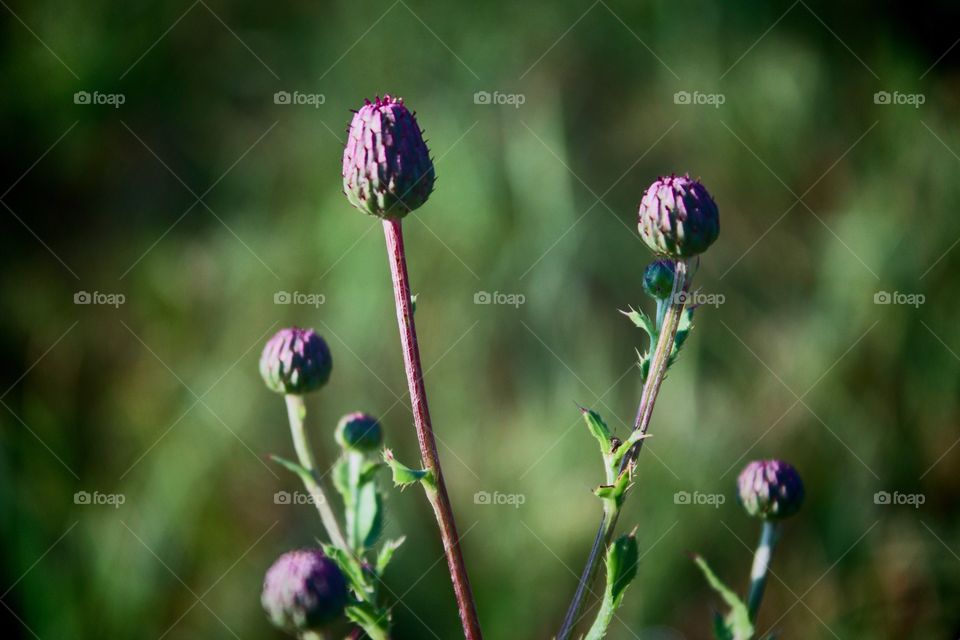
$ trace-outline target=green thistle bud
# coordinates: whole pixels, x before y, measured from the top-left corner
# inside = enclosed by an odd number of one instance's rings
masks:
[[[751,461],[738,476],[738,497],[747,514],[766,520],[779,520],[795,514],[801,507],[804,497],[804,487],[799,474],[793,466],[780,459]]]
[[[673,261],[668,259],[657,259],[650,263],[644,272],[643,285],[644,291],[651,297],[657,300],[667,300],[671,295],[673,287],[675,274],[675,269]]]
[[[383,438],[381,425],[374,417],[362,412],[355,412],[343,416],[338,423],[335,433],[335,438],[338,444],[346,450],[351,450],[361,452],[370,452],[378,450],[382,446]]]
[[[678,258],[687,258],[703,253],[719,236],[719,211],[713,199],[702,184],[685,176],[660,177],[647,190],[642,199],[639,209],[638,230],[646,245],[656,253]]]

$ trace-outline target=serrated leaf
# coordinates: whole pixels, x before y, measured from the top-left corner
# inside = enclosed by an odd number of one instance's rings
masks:
[[[369,483],[359,487],[358,498],[355,513],[356,538],[364,548],[370,548],[374,546],[382,531],[383,525],[382,498],[375,484]]]
[[[747,640],[753,636],[754,629],[749,617],[748,609],[738,596],[717,577],[702,556],[693,555],[693,560],[702,571],[709,584],[722,598],[729,607],[730,611],[725,619],[726,628],[732,633],[732,638],[739,640]]]
[[[321,544],[325,554],[334,561],[344,574],[354,591],[360,594],[365,594],[369,590],[364,576],[363,569],[358,559],[339,548],[330,544]]]
[[[630,474],[628,470],[623,471],[625,472],[619,474],[613,484],[601,485],[594,490],[595,495],[602,499],[612,501],[618,506],[622,503],[624,496],[630,485]]]
[[[580,407],[580,410],[587,426],[592,435],[598,440],[603,455],[608,455],[611,451],[611,433],[607,425],[596,411]]]
[[[435,481],[432,472],[426,469],[416,469],[409,467],[398,461],[394,458],[391,450],[387,449],[383,451],[383,458],[385,462],[391,470],[394,484],[400,487],[405,487],[418,482],[424,484],[425,487],[432,490],[436,489]]]
[[[610,547],[607,553],[608,584],[613,598],[614,604],[618,606],[625,590],[637,573],[637,567],[639,560],[638,549],[635,535],[625,534],[616,539]]]
[[[628,311],[621,311],[621,313],[630,319],[637,327],[642,329],[647,335],[652,343],[656,341],[658,332],[652,319],[642,311],[628,306]]]
[[[378,575],[383,575],[396,550],[405,542],[405,536],[397,539],[387,540],[381,548],[378,554],[375,566]]]

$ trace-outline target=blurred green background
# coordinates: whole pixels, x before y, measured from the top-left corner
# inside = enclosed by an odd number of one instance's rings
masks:
[[[411,463],[417,457],[381,229],[342,197],[339,162],[350,109],[383,91],[403,95],[427,132],[438,174],[437,192],[404,224],[431,408],[481,615],[488,638],[549,638],[557,629],[596,529],[601,463],[574,403],[595,407],[624,435],[640,393],[633,355],[643,336],[616,310],[645,303],[639,278],[650,256],[637,237],[633,216],[642,191],[659,173],[700,176],[721,206],[722,236],[704,257],[695,281],[724,302],[698,312],[697,328],[664,387],[621,528],[638,527],[642,565],[610,638],[707,638],[710,613],[721,606],[683,551],[704,552],[723,579],[744,590],[758,527],[734,503],[733,478],[750,458],[781,456],[799,467],[808,488],[807,506],[787,526],[759,623],[789,638],[956,638],[960,632],[959,446],[960,337],[956,331],[960,179],[958,8],[953,3],[727,3],[603,0],[455,3],[410,0],[267,3],[3,2],[2,19],[2,332],[0,499],[0,618],[13,638],[279,638],[258,607],[263,572],[282,551],[310,543],[321,529],[311,506],[275,504],[275,492],[300,490],[295,478],[265,460],[269,452],[292,456],[282,400],[264,388],[255,367],[263,342],[283,325],[315,326],[329,341],[336,362],[330,386],[309,400],[318,457],[332,463],[332,428],[340,414],[360,408],[383,416],[388,444]],[[419,491],[390,492],[388,534],[409,536],[389,572],[398,638],[456,638],[460,630],[431,512]],[[123,294],[123,305],[74,304],[76,293]],[[281,291],[323,295],[318,306],[273,303]],[[482,492],[524,496],[520,507],[476,503]],[[123,505],[77,504],[76,493],[122,496]],[[724,497],[723,505],[677,504],[676,493]],[[484,293],[517,294],[524,304],[481,304]],[[894,304],[875,304],[877,292],[889,292]],[[924,304],[897,304],[919,293]]]

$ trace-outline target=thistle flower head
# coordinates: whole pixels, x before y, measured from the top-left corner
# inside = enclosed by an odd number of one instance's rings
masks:
[[[701,183],[686,176],[672,176],[658,178],[647,190],[640,203],[638,228],[641,236],[647,246],[656,253],[678,258],[688,258],[704,252],[716,239],[719,233],[719,214],[717,206],[706,189]]]
[[[643,284],[644,291],[650,296],[657,300],[665,300],[669,298],[672,292],[674,282],[675,270],[674,264],[672,260],[660,258],[655,260],[648,265],[644,273]]]
[[[268,388],[278,393],[301,395],[318,389],[328,382],[332,368],[332,359],[328,345],[314,330],[294,327],[280,330],[268,341],[261,356],[259,367],[261,375]]]
[[[351,204],[362,212],[383,218],[401,218],[425,203],[433,190],[435,178],[434,167],[415,116],[405,106],[402,99],[392,97],[388,94],[372,102],[368,100],[354,115],[348,133],[348,137],[343,156],[343,189]]]
[[[799,474],[793,466],[780,459],[751,461],[738,476],[738,497],[743,507],[749,515],[767,520],[779,520],[790,516],[797,512],[801,506],[804,498],[804,487]]]
[[[343,613],[348,597],[346,579],[338,566],[319,549],[303,549],[285,553],[274,563],[266,573],[261,600],[262,606],[273,625],[295,636],[308,631],[318,631],[337,618]]]
[[[371,415],[361,412],[355,412],[343,416],[338,423],[335,433],[335,438],[338,444],[345,449],[360,452],[369,452],[378,450],[381,446],[383,441],[382,429],[378,421]]]

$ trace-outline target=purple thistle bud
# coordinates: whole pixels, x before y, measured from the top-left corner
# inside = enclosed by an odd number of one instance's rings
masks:
[[[362,212],[383,218],[401,218],[425,203],[433,190],[435,179],[434,167],[415,116],[404,105],[402,99],[395,99],[388,94],[372,103],[368,100],[355,114],[351,123],[343,156],[343,189],[351,204]]]
[[[345,449],[363,452],[377,451],[381,446],[383,441],[382,429],[377,419],[370,415],[362,412],[355,412],[343,416],[338,423],[335,433],[335,438],[338,444]]]
[[[644,272],[643,285],[644,290],[648,295],[657,300],[667,300],[671,295],[673,287],[675,274],[675,269],[673,261],[668,259],[657,259],[650,263]]]
[[[750,462],[738,476],[738,497],[743,507],[749,515],[767,520],[779,520],[795,514],[801,507],[804,497],[804,488],[800,476],[794,467],[785,461],[773,459]]]
[[[261,375],[268,388],[278,393],[301,395],[321,388],[329,379],[332,368],[332,357],[328,346],[324,339],[312,329],[302,329],[294,327],[280,330],[268,341],[261,356],[259,367]]]
[[[660,177],[647,189],[640,203],[638,229],[646,245],[657,254],[663,254],[676,258],[688,258],[704,252],[719,236],[719,211],[713,199],[702,184],[685,176]]]
[[[348,599],[346,579],[334,561],[324,555],[320,549],[303,549],[284,553],[266,572],[261,600],[262,605],[270,621],[277,627],[295,636],[308,631],[317,631],[342,615]]]

